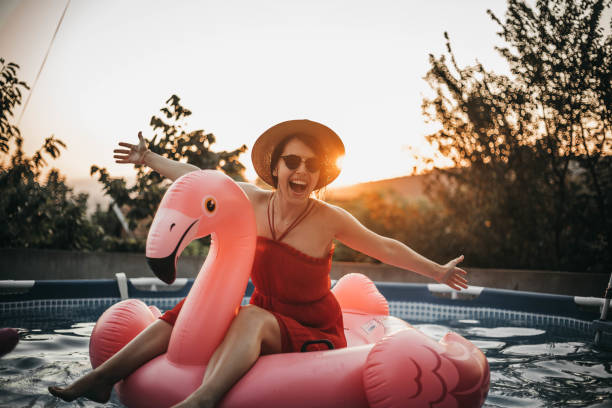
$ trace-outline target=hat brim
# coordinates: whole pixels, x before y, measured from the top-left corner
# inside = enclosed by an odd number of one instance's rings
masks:
[[[337,164],[337,159],[345,154],[345,150],[344,145],[338,135],[332,130],[326,126],[320,123],[308,120],[290,120],[278,124],[268,129],[258,138],[253,146],[251,154],[253,166],[259,177],[270,186],[274,186],[274,181],[272,177],[270,166],[272,153],[274,149],[285,137],[296,134],[306,135],[315,138],[324,150],[327,161],[325,177],[320,177],[319,181],[315,189],[319,189],[327,185],[337,178],[341,170]]]

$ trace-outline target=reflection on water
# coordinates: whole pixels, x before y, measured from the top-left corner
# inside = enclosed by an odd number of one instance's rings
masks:
[[[72,323],[60,320],[47,319],[42,321],[38,320],[18,326],[15,322],[6,322],[20,329],[20,341],[15,350],[0,359],[0,407],[123,407],[114,393],[108,404],[100,404],[85,400],[74,401],[70,403],[64,402],[50,395],[47,390],[47,386],[70,383],[91,369],[89,358],[89,339],[94,323]],[[0,320],[0,324],[3,328],[6,323]]]
[[[595,408],[612,407],[612,352],[593,348],[590,339],[579,333],[560,327],[520,327],[520,322],[505,322],[466,320],[455,320],[413,325],[438,341],[450,329],[469,339],[486,354],[491,368],[491,389],[484,407],[568,407]],[[47,316],[35,318],[0,319],[0,327],[20,327],[21,341],[14,351],[0,360],[0,407],[66,407],[70,406],[103,407],[122,407],[114,393],[109,404],[104,405],[82,400],[70,403],[61,402],[46,392],[48,385],[68,383],[89,370],[88,343],[93,323],[78,323],[65,319],[52,319]]]
[[[490,328],[474,327],[466,330],[465,333],[475,337],[498,338],[498,339],[512,337],[537,336],[545,333],[544,330],[530,328],[518,327],[498,327]]]

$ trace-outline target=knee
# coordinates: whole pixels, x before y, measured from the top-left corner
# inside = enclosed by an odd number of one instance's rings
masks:
[[[254,305],[248,305],[241,307],[236,318],[236,323],[241,325],[248,326],[253,329],[262,330],[268,325],[269,325],[274,317],[271,313],[264,309]]]
[[[260,352],[263,354],[280,353],[282,347],[281,340],[281,336],[279,324],[272,313],[264,309],[254,305],[249,305],[241,308],[233,323],[237,325],[236,330],[253,336],[259,340],[261,344],[261,348]]]
[[[243,306],[239,309],[238,314],[236,318],[238,319],[250,321],[256,320],[260,320],[265,318],[265,314],[270,314],[266,310],[262,308],[255,305],[249,305]]]

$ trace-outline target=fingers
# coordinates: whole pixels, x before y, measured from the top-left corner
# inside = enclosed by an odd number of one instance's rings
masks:
[[[468,285],[464,283],[463,284],[452,282],[448,282],[447,285],[448,286],[455,290],[460,291],[463,289],[467,289],[468,287]]]
[[[131,149],[136,149],[141,145],[146,145],[146,142],[143,136],[141,131],[139,131],[138,136],[139,140],[139,144],[137,145],[125,142],[119,142],[118,145],[122,147],[125,147]],[[120,152],[124,152],[126,151],[115,150],[114,152],[116,153]]]
[[[467,289],[468,287],[467,283],[462,283],[451,281],[450,281],[446,284],[450,287],[456,290],[458,290]]]
[[[119,142],[118,144],[123,147],[127,147],[131,149],[133,149],[137,147],[138,146],[129,143],[123,142]]]
[[[123,156],[115,155],[113,157],[117,163],[126,162],[128,162],[128,158],[127,156]]]
[[[456,267],[457,264],[461,263],[464,259],[464,255],[462,255],[450,261],[445,265],[448,267]]]
[[[452,281],[457,282],[463,284],[467,284],[467,279],[463,276],[458,275],[454,275],[451,279]]]
[[[130,160],[129,155],[127,154],[116,154],[112,157],[114,158],[116,163],[122,163],[120,164],[129,163],[133,163],[133,160]]]
[[[116,163],[124,164],[135,163],[134,159],[129,159],[133,154],[141,151],[144,146],[146,146],[146,142],[143,136],[141,131],[138,132],[139,144],[137,145],[125,142],[119,142],[118,145],[128,149],[116,149],[113,151],[114,155],[113,157]]]
[[[456,272],[454,273],[457,273],[461,275],[467,275],[467,272],[464,270],[460,268],[456,267],[455,267],[454,271]]]
[[[445,283],[450,287],[456,290],[467,289],[468,287],[468,282],[466,276],[467,276],[467,272],[460,268],[454,267],[448,275],[449,275],[448,279]]]
[[[453,283],[454,285],[459,287],[463,289],[467,289],[468,287],[468,285],[466,281],[463,282],[459,281],[454,281]]]
[[[454,268],[453,280],[459,284],[467,288],[467,273],[465,270],[458,268]]]
[[[448,286],[455,290],[460,291],[463,289],[467,289],[467,285],[461,285],[455,282],[450,281],[446,283],[447,285]]]

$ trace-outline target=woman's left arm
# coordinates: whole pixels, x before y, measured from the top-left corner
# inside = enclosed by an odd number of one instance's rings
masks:
[[[457,291],[467,287],[466,271],[456,266],[463,260],[463,254],[443,265],[438,264],[428,259],[397,240],[381,236],[366,228],[354,217],[344,209],[334,206],[329,206],[334,213],[332,224],[335,238],[350,247],[385,263],[415,272],[428,277],[440,283],[444,283]]]

